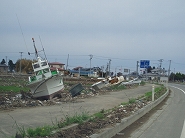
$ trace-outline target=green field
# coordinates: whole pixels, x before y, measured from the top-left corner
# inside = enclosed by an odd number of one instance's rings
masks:
[[[10,86],[0,86],[0,92],[17,92],[15,93],[22,91],[27,92],[25,91],[29,91],[29,88],[24,87]]]
[[[30,88],[26,87],[27,80],[27,77],[21,77],[17,76],[19,77],[7,76],[1,76],[0,79],[0,93],[13,92],[17,93],[22,91],[26,92],[30,90],[28,89]]]

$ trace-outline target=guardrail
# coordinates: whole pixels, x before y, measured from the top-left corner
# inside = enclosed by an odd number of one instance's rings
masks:
[[[143,108],[142,108],[137,111],[132,115],[128,117],[121,120],[121,123],[117,123],[114,127],[110,128],[106,128],[102,133],[96,134],[91,135],[90,138],[110,138],[114,136],[121,131],[136,121],[147,113],[152,109],[155,107],[165,99],[169,93],[168,87],[166,93],[156,100],[152,102]]]

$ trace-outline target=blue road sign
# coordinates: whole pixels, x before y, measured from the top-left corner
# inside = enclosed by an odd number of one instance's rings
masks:
[[[150,65],[150,61],[148,60],[140,60],[140,68],[148,68]]]

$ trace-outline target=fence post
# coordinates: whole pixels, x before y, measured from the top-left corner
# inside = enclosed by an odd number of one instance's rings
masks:
[[[154,86],[152,86],[152,101],[154,101]]]

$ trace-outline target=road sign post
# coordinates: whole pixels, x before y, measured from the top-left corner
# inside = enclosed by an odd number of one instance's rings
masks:
[[[146,70],[145,75],[146,73],[146,81],[147,79],[147,68],[149,68],[150,62],[150,60],[140,60],[140,68],[145,68]]]
[[[140,68],[149,68],[150,64],[150,60],[140,60]]]

